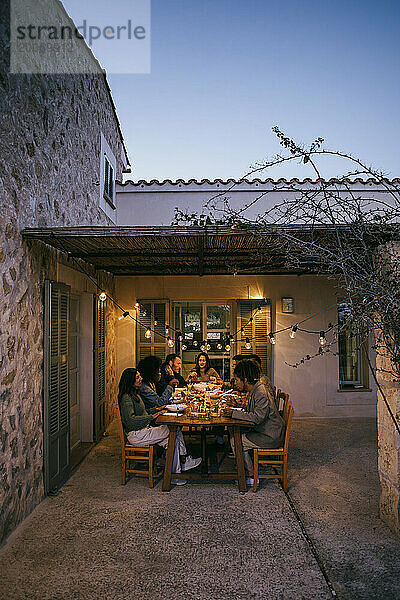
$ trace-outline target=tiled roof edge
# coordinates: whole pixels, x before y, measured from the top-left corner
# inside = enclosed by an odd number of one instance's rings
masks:
[[[193,178],[188,180],[178,179],[174,181],[170,179],[165,179],[161,181],[157,179],[147,180],[142,179],[137,181],[129,180],[123,182],[118,182],[120,186],[132,185],[136,187],[140,187],[156,185],[161,186],[168,184],[175,186],[185,186],[193,184],[198,185],[208,184],[211,185],[218,184],[222,185],[247,183],[251,184],[255,183],[264,184],[270,183],[275,184],[303,184],[307,183],[316,184],[320,182],[344,184],[345,183],[351,184],[358,183],[366,184],[371,183],[379,184],[381,182],[373,178],[364,179],[360,178],[351,179],[345,178],[342,179],[332,178],[326,180],[322,179],[316,179],[306,178],[302,180],[295,178],[289,180],[282,178],[275,180],[271,178],[263,179],[256,178],[254,179],[243,179],[237,180],[230,178],[226,180],[218,179],[211,180],[206,178],[199,180]],[[400,184],[400,178],[395,178],[391,179],[383,178],[382,181],[391,184]]]

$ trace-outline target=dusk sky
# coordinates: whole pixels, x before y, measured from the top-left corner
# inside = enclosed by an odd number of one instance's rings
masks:
[[[340,0],[288,0],[284,2],[268,0],[152,0],[151,74],[109,75],[109,79],[133,167],[132,179],[221,178],[241,178],[254,163],[280,151],[271,128],[276,125],[300,142],[308,143],[318,135],[326,139],[326,147],[346,151],[388,172],[390,177],[400,176],[400,160],[398,148],[400,113],[399,33],[400,29],[400,6],[398,1]],[[310,169],[293,164],[271,174],[288,178],[312,176]],[[327,166],[324,176],[334,175],[333,166]]]

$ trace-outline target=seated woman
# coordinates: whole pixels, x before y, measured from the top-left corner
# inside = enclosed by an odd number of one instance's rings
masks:
[[[197,382],[208,382],[220,384],[222,383],[222,380],[217,372],[210,365],[210,360],[208,354],[201,352],[196,359],[196,363],[195,368],[191,373],[190,371],[188,379]]]
[[[140,395],[146,408],[149,409],[162,406],[166,404],[174,391],[174,386],[178,383],[176,379],[172,379],[161,394],[159,395],[156,387],[161,377],[161,360],[158,356],[149,355],[140,361],[138,365],[138,370],[143,380],[143,382],[140,388]]]
[[[146,446],[157,444],[164,448],[168,447],[169,430],[166,425],[155,426],[155,419],[163,409],[159,407],[153,407],[147,411],[139,392],[142,386],[142,378],[138,370],[134,368],[126,368],[120,377],[118,400],[121,418],[127,441],[131,444],[137,446]],[[201,463],[202,458],[194,459],[188,455],[182,433],[179,429],[176,438],[172,472],[178,473],[192,469]],[[188,482],[182,479],[178,479],[173,482],[180,486]]]
[[[260,380],[261,376],[261,371],[256,361],[249,359],[244,359],[237,364],[234,370],[235,389],[247,392],[247,407],[244,411],[227,408],[223,410],[223,415],[229,417],[250,422],[254,424],[253,428],[241,432],[246,472],[248,477],[247,483],[253,484],[253,466],[250,456],[250,450],[255,447],[262,448],[277,448],[282,446],[285,430],[285,425],[283,419],[276,410],[274,401]],[[235,452],[233,435],[231,438],[232,451]]]

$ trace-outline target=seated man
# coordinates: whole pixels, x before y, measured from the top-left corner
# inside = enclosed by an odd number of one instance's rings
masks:
[[[275,409],[275,405],[260,380],[261,374],[260,368],[254,360],[244,359],[237,364],[234,371],[235,386],[237,390],[247,392],[247,406],[244,412],[230,408],[225,408],[222,415],[238,419],[248,421],[255,424],[253,428],[243,431],[241,435],[242,439],[246,472],[247,476],[247,483],[253,484],[253,465],[250,455],[250,450],[255,447],[262,448],[277,448],[282,446],[285,432],[285,423]],[[235,454],[234,439],[231,434],[231,444]]]
[[[145,405],[146,409],[163,406],[167,403],[173,392],[174,386],[178,383],[176,379],[172,379],[160,395],[157,392],[157,388],[156,387],[159,382],[161,377],[161,373],[160,369],[161,365],[161,360],[158,356],[149,355],[140,361],[138,365],[138,370],[143,380],[143,382],[140,388],[140,395]]]
[[[155,426],[155,420],[163,408],[157,407],[150,408],[147,412],[139,392],[142,386],[142,378],[139,372],[134,368],[126,368],[122,374],[119,384],[118,400],[121,418],[127,441],[131,444],[137,446],[146,446],[157,444],[164,448],[168,447],[169,431],[167,425]],[[178,473],[192,469],[201,463],[202,458],[194,459],[188,455],[181,430],[178,430],[176,438],[172,472]],[[181,479],[177,479],[173,482],[178,485],[184,485],[188,481]]]
[[[265,388],[267,393],[272,401],[273,399],[275,409],[277,410],[276,392],[272,384],[270,379],[266,375],[261,372],[260,382],[263,384]],[[261,371],[262,363],[261,359],[257,354],[252,354],[246,357],[253,360],[257,363]]]
[[[177,354],[174,353],[167,355],[167,356],[161,368],[161,378],[159,384],[156,385],[158,393],[162,393],[165,389],[171,380],[176,379],[178,382],[178,387],[186,387],[187,383],[180,373],[182,362],[181,358]]]

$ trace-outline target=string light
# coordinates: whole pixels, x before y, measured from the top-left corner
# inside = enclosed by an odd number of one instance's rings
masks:
[[[273,332],[270,332],[269,335],[270,343],[274,345],[276,344],[276,342]]]
[[[196,347],[198,346],[198,341],[196,340],[193,341],[193,346]]]
[[[249,350],[251,349],[251,345],[250,341],[248,337],[246,337],[246,338],[245,342],[246,340],[245,347],[248,351]]]
[[[185,351],[187,348],[186,344],[183,344],[182,347],[182,351]]]
[[[174,345],[174,341],[169,337],[168,336],[167,342],[168,346],[172,348]]]
[[[325,333],[324,331],[320,331],[319,337],[319,341],[320,345],[321,346],[325,345],[326,341]]]
[[[146,332],[145,333],[145,337],[148,339],[152,338],[151,337],[151,332],[150,328],[147,328]]]
[[[157,326],[158,324],[158,323],[157,319],[154,319],[154,326]]]
[[[135,308],[138,309],[140,308],[140,305],[137,301],[135,304]]]
[[[298,326],[296,323],[292,328],[290,335],[290,338],[294,339],[296,335],[296,332],[298,328]]]
[[[169,326],[167,323],[165,326],[165,330],[167,337],[169,333]]]
[[[99,297],[100,301],[104,302],[105,300],[106,302],[107,296],[105,292],[101,292],[99,295]]]
[[[222,344],[220,343],[217,344],[217,349],[220,350],[222,349]]]
[[[183,338],[182,334],[179,332],[178,338],[181,343],[183,339]]]
[[[125,311],[119,318],[119,320],[121,320],[127,317],[128,315],[129,317],[129,312]]]
[[[231,348],[230,344],[226,344],[225,349],[228,353],[229,352]]]
[[[211,346],[208,342],[206,346],[207,351],[209,351],[211,348]]]

